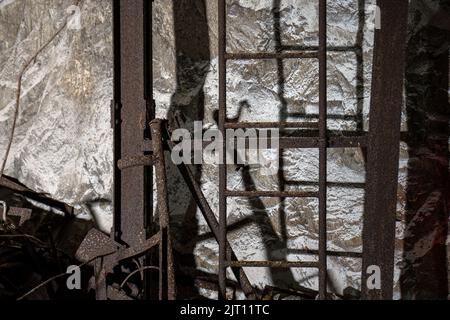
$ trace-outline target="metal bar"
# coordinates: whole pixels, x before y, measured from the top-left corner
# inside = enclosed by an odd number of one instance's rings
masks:
[[[327,46],[327,52],[361,52],[362,48],[357,45],[353,45],[355,46]],[[284,45],[280,48],[283,50],[292,51],[318,51],[320,47],[316,46],[308,46],[288,45]]]
[[[120,56],[116,58],[120,60],[120,77],[116,79],[120,84],[120,88],[116,88],[116,94],[121,97],[122,109],[120,113],[122,119],[120,132],[121,136],[120,159],[141,154],[141,143],[144,138],[144,131],[141,124],[146,109],[145,90],[145,73],[143,67],[146,59],[145,54],[144,27],[145,23],[144,10],[144,0],[119,1],[120,14]],[[120,208],[116,211],[118,223],[115,227],[117,240],[131,246],[139,244],[145,235],[144,223],[145,219],[145,206],[147,194],[145,189],[145,167],[134,167],[121,172],[120,183],[116,185],[121,189]]]
[[[327,298],[327,217],[327,150],[328,145],[327,132],[327,15],[327,0],[319,0],[319,267],[319,299],[324,300]]]
[[[364,189],[366,185],[365,182],[342,182],[336,181],[332,182],[328,181],[327,183],[328,187],[336,187],[350,189]],[[318,182],[312,181],[297,181],[287,180],[285,181],[286,185],[297,186],[312,186],[316,187],[318,186]]]
[[[270,129],[285,128],[283,129],[292,128],[318,128],[318,123],[312,122],[255,122],[251,123],[247,122],[240,122],[238,123],[226,123],[225,126],[226,129],[253,129],[251,128],[260,129]]]
[[[230,60],[259,60],[282,59],[311,59],[318,58],[318,52],[297,51],[293,52],[288,52],[277,52],[269,53],[271,52],[263,53],[265,52],[257,53],[225,53],[224,57],[225,61]]]
[[[276,268],[280,269],[297,268],[319,268],[319,264],[316,262],[301,262],[279,261],[232,261],[228,263],[228,266],[233,267],[241,267],[264,268]]]
[[[305,135],[293,137],[279,137],[279,149],[309,148],[311,149],[315,148],[319,148],[319,136],[314,136],[310,133],[306,131]],[[330,135],[328,137],[328,148],[363,148],[367,146],[367,135],[353,136],[343,136],[338,134],[334,136]],[[145,152],[150,152],[153,150],[151,144],[151,140],[145,140],[142,147]],[[213,142],[207,141],[203,141],[203,148],[205,148]],[[271,146],[271,141],[270,137],[267,141],[267,147],[270,148]],[[252,138],[246,138],[247,144]],[[258,142],[263,141],[259,137]],[[298,133],[302,134],[301,130]]]
[[[226,197],[235,197],[250,198],[254,197],[277,198],[277,197],[284,198],[318,198],[319,194],[316,192],[292,191],[228,191],[228,190],[224,192]]]
[[[156,108],[156,104],[153,98],[153,7],[154,1],[145,0],[144,5],[144,58],[144,90],[145,108],[143,117],[144,121],[144,139],[151,138],[151,130],[148,125],[155,118]],[[144,194],[146,195],[144,201],[144,226],[146,233],[146,237],[151,236],[155,231],[155,218],[153,210],[153,166],[149,165],[144,167]],[[145,300],[157,299],[156,285],[157,279],[156,273],[144,273],[144,283],[143,288]],[[142,265],[149,266],[157,264],[157,249],[149,252],[146,256],[142,258]],[[146,157],[152,154],[143,152]]]
[[[157,190],[159,222],[161,237],[159,249],[160,249],[160,254],[159,258],[160,266],[160,276],[159,283],[160,289],[159,296],[160,300],[168,299],[169,300],[175,300],[175,284],[174,267],[172,247],[172,242],[170,232],[170,224],[166,173],[165,160],[162,139],[162,120],[156,119],[150,123],[155,162],[155,178]]]
[[[149,155],[139,155],[137,156],[130,157],[123,159],[121,159],[117,161],[117,166],[119,170],[124,170],[129,168],[140,167],[145,167],[152,166],[154,161],[153,156]]]
[[[226,261],[228,257],[226,245],[227,239],[227,204],[225,194],[227,186],[226,157],[226,141],[224,141],[222,150],[222,162],[219,166],[219,227],[220,231],[219,242],[219,272],[218,276],[219,280],[219,299],[226,299]],[[219,129],[221,132],[223,137],[226,137],[226,131],[225,127],[226,119],[226,81],[227,77],[226,72],[226,0],[218,0],[218,38],[219,42],[218,46],[219,64],[218,68],[219,72]]]
[[[327,252],[327,256],[339,257],[355,259],[362,259],[362,252],[356,252],[340,251],[336,251],[328,250]],[[313,255],[317,256],[318,254],[318,250],[306,249],[288,249],[287,252],[288,254],[307,255]]]
[[[370,127],[367,160],[366,196],[363,231],[363,256],[362,295],[363,299],[392,299],[393,293],[393,277],[394,267],[396,208],[397,199],[399,151],[402,101],[403,101],[403,84],[404,74],[408,4],[408,0],[378,0],[377,4],[381,12],[381,30],[375,30],[375,41],[371,104],[370,115]],[[368,288],[368,269],[371,265],[380,268],[381,286],[380,290]]]
[[[114,89],[111,114],[112,118],[111,121],[113,132],[113,160],[116,165],[121,157],[121,76],[121,33],[120,4],[120,0],[113,0],[113,41],[114,47],[113,51],[114,67]],[[113,224],[113,231],[111,236],[114,240],[118,241],[120,236],[121,218],[121,173],[118,167],[114,165],[113,190],[113,209],[114,213]]]

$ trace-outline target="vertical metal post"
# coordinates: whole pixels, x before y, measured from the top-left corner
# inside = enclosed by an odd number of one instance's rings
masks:
[[[378,0],[377,4],[381,13],[381,30],[375,30],[375,40],[370,117],[370,126],[368,144],[366,187],[366,197],[364,217],[363,237],[362,299],[393,299],[393,283],[395,240],[396,207],[397,199],[399,150],[404,71],[408,9],[408,0]],[[378,269],[379,273],[381,288],[374,285],[368,285],[368,272],[372,273]]]
[[[227,186],[226,143],[226,131],[225,127],[226,117],[226,61],[225,57],[226,49],[226,0],[219,0],[218,6],[219,46],[218,44],[219,65],[218,69],[219,73],[219,129],[222,134],[223,140],[223,145],[221,158],[221,162],[219,166],[219,224],[220,228],[219,247],[219,299],[226,299],[226,285],[227,253],[226,241],[227,239],[227,200],[225,195]]]
[[[114,58],[114,95],[112,103],[111,122],[112,128],[114,132],[113,142],[114,164],[114,180],[113,195],[114,217],[112,235],[113,240],[118,241],[120,237],[120,231],[121,223],[120,219],[121,205],[121,172],[116,164],[117,164],[121,157],[121,115],[120,117],[121,109],[121,52],[120,29],[120,0],[113,0],[113,38],[114,48],[113,52]]]
[[[144,139],[150,137],[150,130],[147,123],[154,118],[154,111],[152,69],[152,22],[151,17],[152,2],[147,0],[113,0],[114,58],[114,97],[112,114],[113,118],[114,138],[114,224],[112,237],[117,242],[132,247],[140,245],[150,233],[152,210],[152,180],[153,173],[151,167],[143,166],[130,167],[125,170],[119,170],[118,164],[120,160],[143,155],[142,147]],[[145,298],[149,298],[149,279],[146,275],[144,282]],[[150,264],[149,257],[141,258],[142,265]]]
[[[326,300],[327,286],[327,201],[327,149],[328,145],[327,132],[327,16],[327,0],[319,0],[319,299]]]
[[[142,143],[144,139],[144,131],[141,124],[145,118],[146,103],[145,96],[145,71],[143,67],[145,59],[144,40],[144,0],[119,1],[120,9],[120,45],[121,73],[120,78],[121,84],[120,88],[122,105],[121,120],[121,159],[142,154]],[[121,233],[120,240],[130,246],[139,245],[144,232],[145,197],[149,196],[145,192],[145,167],[135,167],[122,172],[120,182],[121,193],[120,224],[119,229]]]
[[[157,120],[152,121],[150,125],[152,137],[153,153],[155,164],[155,177],[157,187],[158,207],[160,231],[161,238],[159,248],[159,300],[166,300],[164,299],[175,300],[175,284],[172,245],[170,231],[170,225],[168,201],[168,195],[166,173],[165,160],[162,139],[162,125],[161,120],[157,119]]]

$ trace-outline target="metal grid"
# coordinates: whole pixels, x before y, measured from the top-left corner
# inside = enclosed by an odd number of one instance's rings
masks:
[[[219,129],[224,137],[226,137],[226,128],[317,128],[319,132],[319,137],[302,139],[308,144],[317,146],[319,150],[319,189],[318,193],[277,191],[263,192],[250,191],[244,192],[232,192],[227,189],[227,168],[226,157],[224,156],[224,164],[220,164],[219,171],[219,220],[220,228],[219,251],[219,297],[226,300],[226,271],[228,267],[260,267],[283,268],[319,268],[319,299],[326,299],[327,270],[326,225],[327,169],[327,150],[329,146],[327,131],[327,40],[326,36],[327,18],[326,0],[319,0],[319,46],[317,51],[304,51],[288,52],[278,51],[274,53],[243,53],[231,54],[227,53],[226,0],[219,0]],[[294,197],[318,198],[319,202],[319,263],[313,262],[265,261],[256,262],[246,261],[232,261],[225,245],[227,238],[227,201],[228,197],[275,197],[279,198]],[[227,122],[226,88],[227,70],[227,61],[234,60],[287,59],[304,59],[307,58],[317,58],[319,62],[319,121],[315,123],[286,123],[282,122],[270,123],[251,123],[231,124]],[[280,148],[287,148],[289,144],[294,145],[294,139],[284,140]],[[227,151],[227,142],[224,138],[222,153],[225,155]],[[285,143],[289,140],[293,143]]]
[[[361,147],[367,156],[367,147],[371,144],[368,168],[370,172],[367,182],[371,187],[368,192],[370,200],[365,209],[364,222],[364,247],[369,249],[363,255],[363,267],[374,261],[384,268],[382,281],[383,291],[375,290],[375,294],[367,295],[367,287],[362,283],[363,297],[392,299],[393,252],[394,240],[392,235],[395,228],[393,203],[397,200],[394,196],[380,205],[383,201],[377,193],[387,196],[386,189],[394,195],[397,182],[398,149],[400,126],[399,119],[400,115],[402,72],[407,10],[407,2],[400,0],[398,4],[383,0],[379,0],[377,4],[390,13],[383,16],[383,29],[398,31],[397,33],[376,31],[375,56],[380,59],[374,64],[373,78],[375,83],[371,108],[371,118],[373,122],[369,141],[366,133],[362,131],[362,119],[358,123],[358,131],[331,133],[327,126],[327,0],[319,0],[319,44],[318,48],[308,47],[284,47],[280,45],[275,53],[228,53],[226,39],[227,34],[226,7],[226,0],[219,0],[219,129],[226,138],[226,129],[265,128],[318,129],[318,133],[303,131],[303,137],[280,137],[280,149],[299,148],[319,148],[319,189],[317,193],[284,191],[229,191],[227,187],[227,171],[226,156],[219,168],[219,221],[220,227],[219,250],[219,297],[226,300],[226,271],[228,267],[310,268],[317,268],[319,272],[319,299],[327,299],[327,211],[327,148],[340,148]],[[260,261],[232,261],[226,246],[227,238],[227,201],[228,197],[274,197],[278,198],[297,197],[317,198],[319,202],[319,239],[318,262]],[[227,94],[226,90],[227,70],[227,60],[248,60],[275,59],[279,61],[286,59],[316,58],[319,62],[319,122],[295,123],[277,122],[227,123]],[[357,53],[358,62],[362,64],[362,47],[329,48],[335,52],[353,51]],[[386,95],[392,97],[390,103],[392,116],[383,117],[382,113],[386,114],[382,101]],[[383,77],[388,73],[396,85],[383,84]],[[364,1],[360,0],[359,5],[363,13],[359,23],[364,22]],[[378,232],[387,232],[386,239],[380,241]],[[385,221],[381,221],[377,210],[382,209]],[[225,156],[227,142],[225,138],[222,151]],[[362,274],[363,281],[368,277],[363,269]],[[396,66],[386,63],[391,52],[390,60]],[[391,157],[384,158],[385,152],[391,152]],[[381,242],[385,246],[386,251],[379,247]],[[373,227],[368,228],[368,222],[372,222]],[[385,180],[377,179],[381,175]],[[353,257],[361,258],[360,254]],[[384,172],[389,167],[389,173]]]

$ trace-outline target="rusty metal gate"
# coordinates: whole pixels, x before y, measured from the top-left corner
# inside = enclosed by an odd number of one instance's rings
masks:
[[[327,152],[329,148],[350,148],[359,147],[367,150],[366,200],[364,218],[363,243],[362,298],[375,299],[392,299],[395,214],[403,77],[404,47],[406,40],[407,0],[377,0],[381,12],[381,30],[375,31],[375,51],[369,133],[330,132],[327,127],[327,51],[351,50],[355,48],[328,48],[327,43],[327,0],[319,0],[319,44],[317,48],[284,48],[280,45],[274,53],[228,53],[226,41],[227,29],[226,25],[227,8],[225,0],[218,0],[219,37],[219,129],[225,137],[227,129],[265,128],[294,129],[300,132],[301,136],[280,138],[280,149],[315,148],[319,149],[319,188],[317,192],[287,191],[283,190],[262,192],[251,190],[235,192],[227,189],[227,163],[219,165],[219,222],[207,201],[189,166],[184,164],[178,166],[219,246],[219,298],[227,299],[227,269],[231,268],[248,300],[260,298],[245,273],[244,267],[295,268],[316,268],[319,276],[318,299],[327,299],[327,257],[330,253],[327,249]],[[155,119],[155,103],[153,99],[152,58],[152,0],[113,0],[114,14],[114,98],[112,104],[112,125],[114,129],[114,159],[115,163],[114,182],[114,225],[111,237],[94,230],[87,236],[77,255],[82,261],[95,261],[97,299],[129,299],[129,293],[122,288],[133,275],[141,273],[143,285],[141,299],[176,299],[175,278],[172,251],[164,161],[164,150],[172,150],[175,144],[170,139],[170,129],[165,122]],[[231,123],[227,118],[226,91],[227,61],[273,59],[281,62],[285,59],[301,59],[306,58],[319,59],[319,113],[317,122],[281,122]],[[319,238],[318,261],[239,261],[227,238],[227,200],[232,197],[267,198],[318,198]],[[381,273],[381,288],[367,288],[367,270],[370,266],[379,266]],[[132,259],[139,267],[127,275],[118,276],[119,280],[110,276],[118,273],[117,268]],[[155,169],[158,194],[157,212],[153,212],[153,165]],[[226,155],[226,140],[224,142],[222,153]]]

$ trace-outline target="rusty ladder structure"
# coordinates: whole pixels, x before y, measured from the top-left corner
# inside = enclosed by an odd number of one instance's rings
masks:
[[[327,233],[326,229],[327,165],[327,149],[332,148],[362,147],[367,150],[366,200],[364,217],[363,244],[362,299],[392,299],[396,192],[397,184],[403,78],[404,45],[406,41],[407,0],[377,0],[381,11],[381,30],[375,31],[375,50],[369,134],[355,135],[330,134],[327,127],[327,0],[319,0],[319,45],[317,50],[278,51],[274,53],[226,53],[226,0],[218,0],[219,28],[219,128],[223,135],[227,129],[248,128],[314,129],[319,132],[316,136],[280,137],[280,149],[299,148],[318,148],[320,153],[319,170],[319,192],[276,191],[264,192],[251,191],[235,192],[227,190],[226,164],[219,165],[219,222],[188,165],[179,165],[180,171],[219,245],[219,298],[226,299],[227,268],[231,269],[248,299],[259,299],[245,272],[244,267],[295,268],[317,268],[319,272],[319,299],[327,299]],[[176,298],[175,278],[171,240],[164,161],[164,151],[171,151],[176,144],[170,140],[170,130],[164,122],[155,118],[155,102],[153,98],[152,42],[152,0],[112,0],[114,25],[114,98],[112,104],[112,125],[114,132],[114,226],[110,237],[96,230],[90,232],[78,251],[78,258],[83,262],[94,261],[98,299],[131,299],[111,278],[117,267],[131,259],[141,266],[144,288],[144,299],[172,300]],[[286,59],[297,59],[314,58],[319,60],[320,114],[317,123],[227,123],[226,100],[226,63],[231,60]],[[258,261],[239,261],[227,239],[227,212],[226,199],[232,197],[313,197],[319,199],[319,262]],[[381,288],[375,290],[364,285],[368,274],[363,271],[374,264],[381,268]],[[155,174],[158,193],[157,214],[153,212],[153,180]],[[226,144],[222,148],[226,155]],[[157,276],[152,270],[158,270]]]
[[[318,0],[319,24],[319,45],[317,50],[305,50],[285,51],[281,48],[272,53],[227,53],[227,9],[226,0],[219,0],[218,12],[219,30],[219,129],[225,138],[227,129],[299,129],[316,129],[319,133],[312,137],[280,137],[280,150],[298,148],[319,148],[319,192],[285,191],[229,191],[227,185],[227,171],[226,156],[219,169],[220,211],[219,296],[226,300],[226,271],[228,267],[276,268],[316,268],[319,272],[319,299],[327,300],[327,148],[343,148],[360,147],[366,149],[367,157],[366,201],[364,219],[363,249],[362,298],[391,299],[393,292],[393,265],[395,234],[395,214],[400,132],[400,120],[403,86],[403,63],[405,56],[407,13],[407,1],[378,0],[378,5],[381,12],[381,30],[376,30],[371,112],[370,110],[371,128],[368,136],[364,133],[359,135],[347,136],[340,134],[330,136],[327,125],[327,0]],[[319,237],[318,262],[306,261],[237,261],[231,257],[225,244],[227,240],[227,199],[233,197],[314,198],[318,198]],[[226,89],[228,61],[272,59],[280,61],[284,59],[312,59],[319,59],[319,122],[275,122],[231,123],[227,122],[227,96]],[[381,288],[374,290],[366,285],[367,275],[365,271],[369,266],[379,266],[381,271]],[[227,139],[224,139],[222,153],[227,154]]]

